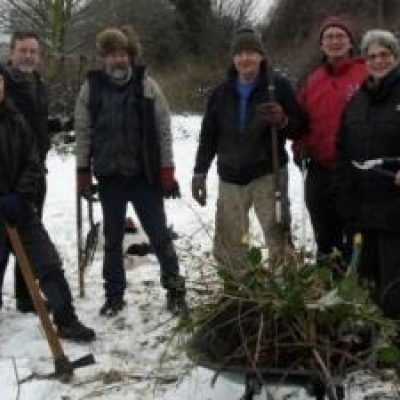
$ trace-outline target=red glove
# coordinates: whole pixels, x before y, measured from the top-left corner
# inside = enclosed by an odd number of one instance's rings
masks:
[[[161,168],[159,178],[160,184],[165,198],[181,198],[179,185],[175,178],[174,171],[174,167],[165,167]]]
[[[91,178],[91,174],[89,170],[85,169],[79,170],[78,168],[77,175],[77,187],[80,192],[89,192],[91,189],[92,180]]]

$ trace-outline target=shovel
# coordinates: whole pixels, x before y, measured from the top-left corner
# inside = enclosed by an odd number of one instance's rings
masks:
[[[71,380],[74,369],[94,364],[95,360],[92,353],[71,362],[64,353],[61,343],[57,335],[54,327],[48,315],[48,311],[40,294],[40,290],[32,271],[32,267],[24,248],[19,235],[15,227],[6,225],[6,230],[16,257],[20,266],[22,274],[31,297],[36,311],[42,326],[53,357],[55,367],[55,371],[51,374],[43,375],[44,378],[56,378],[63,382],[67,382]]]
[[[81,193],[78,189],[77,194],[77,231],[78,253],[79,286],[79,293],[80,297],[85,297],[85,289],[84,276],[86,268],[92,262],[97,246],[100,226],[100,222],[94,223],[93,210],[93,203],[99,200],[95,195],[98,187],[93,184],[89,194]],[[89,225],[89,230],[83,243],[82,222],[82,203],[84,197],[86,200],[88,209]]]

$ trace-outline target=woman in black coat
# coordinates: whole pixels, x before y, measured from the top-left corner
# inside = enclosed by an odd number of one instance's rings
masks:
[[[392,159],[400,157],[400,48],[397,39],[390,31],[374,30],[366,33],[362,41],[361,50],[366,62],[366,66],[369,76],[360,89],[347,106],[342,121],[337,145],[338,149],[337,179],[339,208],[350,230],[362,232],[363,242],[359,268],[360,277],[371,284],[377,302],[387,317],[400,320],[400,164]],[[369,160],[379,160],[384,163],[376,167],[375,162],[364,163]],[[367,166],[367,169],[360,169],[360,166]]]

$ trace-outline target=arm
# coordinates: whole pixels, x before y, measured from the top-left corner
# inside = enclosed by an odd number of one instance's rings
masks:
[[[77,166],[78,170],[90,170],[90,160],[91,138],[91,125],[88,105],[89,99],[89,86],[88,81],[85,81],[81,88],[80,92],[77,98],[75,108],[75,124],[76,144]]]
[[[336,194],[336,198],[337,208],[342,216],[346,225],[354,225],[355,223],[357,213],[353,206],[352,207],[354,197],[357,189],[355,179],[355,172],[348,154],[347,146],[348,134],[345,121],[346,119],[346,115],[344,112],[336,140],[337,154],[334,175],[334,190]]]
[[[21,153],[22,157],[20,164],[22,168],[18,175],[17,182],[14,189],[26,200],[31,200],[35,198],[37,191],[37,182],[44,173],[43,168],[32,132],[30,130],[24,120],[21,118],[17,120],[17,127],[21,132],[21,147],[22,145]]]
[[[197,152],[194,170],[194,173],[200,175],[206,175],[215,156],[217,151],[217,140],[218,130],[217,113],[216,94],[215,91],[208,102],[206,111],[202,123],[200,134],[199,144]]]
[[[171,122],[169,105],[162,91],[156,82],[152,78],[147,78],[148,86],[150,91],[149,95],[154,99],[155,113],[155,121],[159,134],[161,158],[161,167],[163,168],[174,167],[173,150],[173,142],[171,128]]]
[[[279,76],[276,82],[276,90],[278,101],[282,106],[287,116],[287,123],[280,129],[280,133],[291,139],[298,139],[303,135],[307,125],[307,121],[305,113],[304,113],[288,80]]]

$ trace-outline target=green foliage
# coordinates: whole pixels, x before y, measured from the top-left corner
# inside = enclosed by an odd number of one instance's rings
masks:
[[[398,347],[391,345],[393,346],[385,346],[378,349],[377,356],[378,360],[387,366],[397,366],[397,368],[400,363],[400,351]]]
[[[319,369],[321,361],[332,367],[332,373],[342,373],[357,366],[364,368],[373,353],[379,349],[378,356],[388,364],[392,365],[400,361],[400,351],[391,341],[397,336],[397,324],[384,317],[381,311],[372,300],[368,290],[359,283],[357,274],[353,271],[337,276],[329,264],[323,265],[304,262],[294,253],[279,264],[272,264],[263,260],[261,249],[253,247],[248,252],[246,268],[241,270],[220,266],[218,271],[221,287],[213,297],[201,302],[194,310],[190,326],[184,324],[180,327],[192,336],[189,346],[192,355],[197,350],[201,357],[207,357],[215,363],[237,363],[241,365],[257,364],[267,368],[288,368],[287,362],[295,369]],[[379,343],[390,343],[389,347],[379,348]]]

